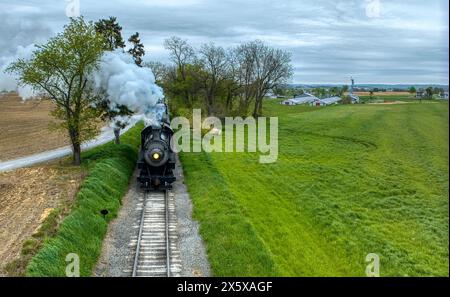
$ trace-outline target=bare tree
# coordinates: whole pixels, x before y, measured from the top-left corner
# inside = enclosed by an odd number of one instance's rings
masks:
[[[244,116],[247,115],[249,105],[254,98],[254,55],[252,52],[250,47],[246,45],[240,45],[231,52],[230,59],[232,60],[231,64],[233,68],[233,73],[235,77],[235,82],[240,86],[239,101],[239,113]]]
[[[221,46],[216,46],[212,43],[208,44],[204,44],[201,48],[200,51],[200,62],[202,66],[204,71],[201,73],[203,74],[202,81],[204,86],[205,92],[205,101],[208,115],[212,115],[214,113],[215,99],[215,95],[221,83],[227,78],[227,74],[228,62],[225,50]]]
[[[164,46],[169,52],[170,57],[172,61],[176,66],[181,78],[182,82],[186,83],[187,79],[187,65],[195,60],[195,53],[193,48],[189,45],[187,41],[175,36],[165,39]],[[185,103],[190,107],[191,103],[189,92],[186,88],[183,92],[184,96]]]
[[[169,71],[170,71],[168,66],[161,62],[157,61],[152,61],[148,62],[144,62],[142,66],[150,68],[154,76],[157,83],[161,83],[166,76],[167,76]]]
[[[253,114],[255,118],[262,114],[262,102],[268,91],[278,86],[287,82],[293,76],[293,69],[291,63],[291,54],[280,49],[274,49],[257,40],[249,43],[247,45],[250,49],[250,51],[254,56],[253,60],[254,64],[255,102]]]
[[[291,64],[291,58],[290,54],[282,50],[269,47],[259,40],[249,42],[238,46],[234,51],[234,59],[237,66],[236,75],[236,79],[238,83],[242,87],[240,112],[246,114],[250,104],[254,99],[254,108],[253,113],[254,118],[262,114],[262,100],[270,90],[277,87],[282,84],[286,83],[292,77],[293,71]]]

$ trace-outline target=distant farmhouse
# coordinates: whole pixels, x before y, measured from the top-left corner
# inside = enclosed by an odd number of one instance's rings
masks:
[[[428,95],[427,94],[426,90],[420,89],[416,91],[415,99],[416,98],[427,98]],[[449,98],[449,93],[448,91],[444,91],[440,93],[438,97],[435,97],[435,98],[444,100],[448,100]]]
[[[426,92],[422,89],[418,90],[417,89],[415,97],[418,98],[425,98],[426,96]]]

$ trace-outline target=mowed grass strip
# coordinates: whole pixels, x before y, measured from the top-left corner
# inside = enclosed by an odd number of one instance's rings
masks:
[[[221,174],[212,162],[210,154],[203,153],[181,153],[180,158],[183,164],[186,181],[191,196],[194,202],[194,217],[201,222],[200,231],[202,238],[206,241],[210,264],[216,276],[239,275],[270,276],[275,276],[279,274],[272,255],[245,216],[236,199],[230,191]]]
[[[188,188],[193,199],[196,217],[200,222],[202,235],[205,240],[213,270],[216,275],[240,276],[265,275],[299,276],[365,276],[366,254],[377,253],[381,260],[380,276],[448,276],[448,103],[432,101],[422,104],[414,102],[398,105],[351,105],[320,108],[303,106],[281,106],[277,101],[268,101],[265,106],[265,115],[279,116],[279,160],[272,164],[259,164],[257,153],[210,153],[200,158],[207,161],[204,168],[198,167],[199,154],[185,153],[182,158]],[[247,239],[244,232],[237,233],[230,226],[248,223],[251,227],[251,235]],[[225,218],[233,209],[233,218],[230,222],[220,221],[212,225],[213,215]],[[255,248],[264,247],[264,262],[251,254]],[[220,249],[225,241],[230,252]],[[202,174],[193,176],[192,167]],[[219,229],[222,237],[213,236]],[[241,248],[231,250],[235,245]]]
[[[69,263],[65,260],[67,255],[72,253],[77,254],[80,260],[80,276],[90,276],[93,268],[101,252],[102,242],[107,230],[108,222],[116,216],[121,204],[121,200],[128,188],[129,180],[135,167],[140,139],[139,135],[143,127],[141,123],[132,128],[121,137],[121,146],[110,143],[104,145],[83,153],[83,166],[88,167],[88,174],[76,196],[76,202],[71,212],[60,225],[57,234],[53,237],[48,239],[40,250],[32,259],[27,267],[27,276],[66,276],[66,268]],[[101,212],[104,208],[109,211],[108,215],[104,218]]]

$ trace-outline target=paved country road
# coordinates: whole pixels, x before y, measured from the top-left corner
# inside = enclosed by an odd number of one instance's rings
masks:
[[[71,146],[66,146],[60,148],[39,153],[19,158],[6,161],[0,162],[0,172],[8,171],[41,163],[63,157],[70,155],[72,152]],[[87,150],[106,143],[114,139],[113,129],[109,127],[104,127],[99,135],[95,138],[87,142],[83,143],[81,147],[82,151]],[[129,129],[138,121],[132,119],[129,125],[125,128],[121,130],[121,134],[125,133]]]

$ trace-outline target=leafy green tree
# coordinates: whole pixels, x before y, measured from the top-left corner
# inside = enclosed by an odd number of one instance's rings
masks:
[[[105,50],[114,50],[118,48],[124,48],[125,44],[121,33],[122,27],[118,23],[115,16],[108,19],[101,19],[95,23],[95,28],[98,33],[102,34],[105,38]]]
[[[331,87],[329,91],[331,96],[340,96],[340,91],[338,87]]]
[[[313,93],[316,97],[321,98],[325,97],[326,91],[325,89],[321,87],[318,87],[313,89]]]
[[[71,18],[69,25],[64,26],[64,31],[49,40],[46,44],[38,46],[29,60],[19,59],[8,66],[7,71],[17,75],[21,85],[29,85],[37,92],[52,100],[56,105],[56,109],[52,114],[61,121],[59,127],[67,130],[72,146],[74,163],[78,166],[81,162],[81,142],[91,138],[98,133],[97,120],[99,116],[98,111],[92,107],[98,101],[98,97],[89,89],[88,78],[97,65],[103,51],[105,42],[103,36],[96,31],[93,23],[84,21],[83,17]]]
[[[411,95],[417,94],[416,93],[416,88],[413,86],[411,86],[408,90]]]
[[[425,90],[426,94],[426,98],[428,99],[432,99],[433,97],[433,88],[431,87],[427,87]]]
[[[439,95],[444,92],[444,89],[443,88],[435,87],[433,89],[433,94],[438,95]]]
[[[342,91],[342,95],[345,95],[343,94],[349,91],[349,86],[347,85],[343,85],[341,89]]]
[[[370,89],[369,96],[370,101],[372,101],[374,97],[374,95],[373,97],[374,93],[372,89],[371,91]]]
[[[145,54],[144,46],[141,42],[140,39],[139,34],[137,31],[135,34],[131,35],[131,36],[128,40],[132,45],[132,47],[128,51],[133,57],[135,61],[136,65],[141,66],[142,62],[142,58]]]

